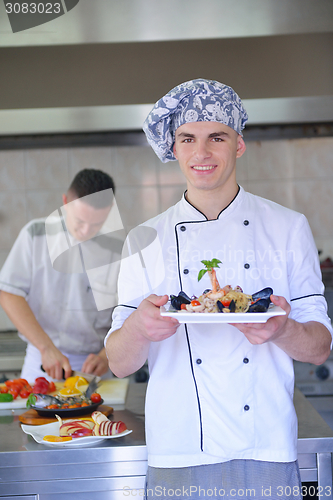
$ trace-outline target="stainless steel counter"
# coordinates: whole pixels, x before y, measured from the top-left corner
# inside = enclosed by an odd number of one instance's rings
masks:
[[[144,433],[144,399],[146,384],[134,384],[130,384],[125,409],[115,409],[114,416],[115,420],[122,420],[134,431],[123,438],[106,441],[95,447],[89,448],[53,448],[38,444],[29,436],[20,431],[18,416],[25,410],[7,411],[0,412],[0,499],[16,500],[90,500],[94,498],[101,500],[124,499],[124,496],[141,496],[144,485],[147,460]],[[301,470],[302,482],[317,482],[325,499],[332,499],[332,468],[333,432],[312,406],[300,392],[296,389],[295,402],[299,422],[298,457]]]

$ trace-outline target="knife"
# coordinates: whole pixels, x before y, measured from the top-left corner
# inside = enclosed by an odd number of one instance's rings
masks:
[[[71,376],[76,377],[74,376],[79,376],[85,378],[89,384],[92,380],[96,379],[97,384],[101,379],[101,377],[90,374],[89,374],[82,372],[73,370],[71,373]],[[43,366],[40,366],[41,370],[45,373]],[[65,373],[63,369],[63,378],[65,381]]]
[[[100,377],[95,376],[90,382],[85,392],[85,396],[89,399],[90,399],[90,397],[96,390],[99,384],[98,377],[100,380]]]

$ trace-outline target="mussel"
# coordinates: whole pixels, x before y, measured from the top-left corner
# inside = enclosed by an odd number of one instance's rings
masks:
[[[222,301],[217,300],[217,302],[216,302],[219,312],[223,313],[223,310],[225,306],[220,302]]]
[[[223,313],[223,309],[229,309],[230,312],[235,312],[236,306],[236,304],[234,300],[231,301],[228,307],[224,306],[221,301],[217,300],[216,303],[216,304],[218,308],[219,312]]]
[[[179,296],[171,295],[170,296],[171,304],[174,309],[179,310],[181,309],[181,305],[184,304],[189,304],[191,303],[191,299],[187,296],[185,292],[181,291],[178,295]]]
[[[50,405],[55,404],[60,405],[64,404],[60,400],[53,396],[37,393],[36,394],[32,393],[28,398],[27,403],[27,407],[30,407],[43,408]]]
[[[234,300],[231,300],[231,301],[228,307],[229,311],[234,313],[236,309],[236,304]]]
[[[270,297],[273,293],[273,289],[269,287],[267,287],[263,289],[253,294],[252,293],[252,298],[255,302],[256,301],[259,299],[266,299],[270,301]]]
[[[247,312],[254,313],[262,312],[266,312],[267,311],[270,304],[270,300],[265,298],[258,299],[255,303],[251,304]]]

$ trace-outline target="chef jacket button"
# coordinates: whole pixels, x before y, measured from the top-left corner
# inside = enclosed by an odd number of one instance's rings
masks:
[[[243,223],[246,227],[247,226],[249,225],[249,221],[248,220],[244,220]]]
[[[246,356],[243,360],[243,361],[245,364],[249,363],[249,360]]]
[[[184,274],[188,274],[189,273],[189,269],[184,269],[183,272]]]
[[[244,408],[245,411],[248,411],[250,409],[249,405],[245,405]]]
[[[185,226],[181,226],[180,229],[182,232],[186,231],[186,227]]]
[[[246,263],[245,262],[244,267],[245,269],[249,269],[250,268],[250,264]]]
[[[196,361],[196,362],[199,366],[202,362],[202,361],[199,357]]]

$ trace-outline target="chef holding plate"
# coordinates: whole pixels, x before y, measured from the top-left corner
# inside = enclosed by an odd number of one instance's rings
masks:
[[[177,160],[187,182],[187,189],[178,203],[129,234],[119,277],[119,303],[113,314],[113,323],[105,344],[111,370],[120,378],[135,372],[148,360],[150,377],[146,397],[146,433],[148,456],[146,496],[153,497],[160,491],[178,491],[183,498],[191,492],[191,498],[222,497],[244,498],[244,491],[251,491],[251,498],[263,498],[264,492],[271,491],[271,498],[278,498],[287,486],[292,493],[290,499],[301,499],[301,484],[297,459],[297,419],[293,403],[294,380],[293,359],[321,365],[329,356],[332,339],[332,327],[328,316],[316,247],[306,218],[301,214],[247,192],[236,182],[236,162],[247,150],[242,134],[248,116],[239,97],[232,88],[212,80],[197,79],[179,85],[158,101],[145,121],[144,128],[148,141],[162,162]],[[211,284],[207,274],[197,281],[203,260],[221,262],[215,270],[220,286],[239,286],[248,295],[267,287],[274,289],[270,299],[276,308],[282,308],[285,314],[271,317],[264,323],[233,323],[233,313],[211,313],[221,318],[221,322],[179,323],[176,318],[160,316],[160,307],[166,304],[170,296],[183,291],[189,296],[199,297]],[[140,244],[140,232],[148,228],[156,231],[155,251],[143,251],[144,244]],[[141,267],[137,255],[142,251]]]

